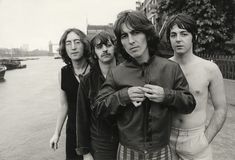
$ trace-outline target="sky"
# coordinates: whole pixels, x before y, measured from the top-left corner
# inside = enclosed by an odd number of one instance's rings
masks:
[[[80,29],[86,33],[87,24],[94,25],[106,25],[110,23],[114,23],[117,14],[122,11],[128,9],[135,9],[137,0],[0,0],[0,48],[19,48],[23,46],[28,46],[29,50],[39,49],[48,50],[48,45],[50,40],[54,44],[58,44],[60,38],[64,31],[68,28],[75,27]]]

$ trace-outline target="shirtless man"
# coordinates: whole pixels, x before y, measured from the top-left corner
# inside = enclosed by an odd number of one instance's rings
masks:
[[[170,58],[172,60],[178,63],[181,67],[189,84],[190,91],[195,97],[197,104],[195,110],[190,114],[185,114],[175,113],[173,117],[173,121],[171,137],[171,146],[173,153],[173,159],[194,160],[212,160],[212,153],[209,145],[220,130],[225,122],[227,110],[223,79],[222,75],[218,67],[215,63],[205,60],[193,54],[193,44],[196,39],[196,31],[197,33],[196,22],[190,16],[183,14],[179,14],[170,18],[167,24],[167,40],[169,41],[174,52],[174,56]],[[208,124],[206,124],[207,118],[206,113],[209,95],[210,95],[214,109],[212,116]]]

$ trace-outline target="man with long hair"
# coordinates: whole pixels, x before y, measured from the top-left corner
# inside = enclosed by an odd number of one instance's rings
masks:
[[[184,114],[191,113],[195,106],[195,101],[193,96],[188,90],[188,84],[180,67],[178,64],[169,60],[158,56],[157,46],[159,41],[153,25],[142,12],[135,11],[124,11],[119,14],[114,26],[114,30],[117,40],[117,48],[124,58],[126,60],[115,68],[110,70],[105,82],[96,99],[96,115],[104,118],[109,115],[116,115],[119,133],[119,138],[120,142],[117,157],[118,160],[135,159],[171,159],[171,154],[169,144],[172,111],[180,112]]]
[[[59,44],[59,53],[66,65],[62,67],[59,73],[59,85],[60,99],[60,103],[56,125],[54,133],[50,140],[50,147],[55,150],[58,149],[58,144],[63,126],[67,117],[66,132],[66,152],[65,150],[66,156],[66,160],[82,160],[82,156],[78,156],[75,151],[76,145],[76,112],[77,92],[81,77],[88,73],[90,69],[89,56],[90,58],[90,45],[88,40],[85,34],[80,30],[76,28],[70,28],[65,31],[61,37]]]

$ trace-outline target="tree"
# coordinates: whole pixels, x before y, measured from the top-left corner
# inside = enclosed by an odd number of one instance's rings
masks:
[[[184,12],[190,15],[195,19],[198,26],[198,35],[196,48],[195,53],[218,54],[231,54],[235,51],[224,43],[232,39],[232,11],[231,13],[232,7],[232,2],[223,2],[223,6],[215,6],[215,4],[222,4],[218,2],[220,1],[212,0],[172,0],[160,0],[159,12],[160,14],[167,13],[169,16],[180,12]]]

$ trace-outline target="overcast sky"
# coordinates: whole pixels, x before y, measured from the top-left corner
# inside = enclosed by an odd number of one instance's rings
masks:
[[[29,50],[38,49],[43,49],[48,50],[48,44],[50,40],[54,43],[58,43],[59,39],[62,34],[67,28],[74,27],[78,28],[85,32],[86,30],[87,23],[93,25],[106,25],[109,23],[114,23],[116,16],[120,11],[128,9],[135,9],[136,5],[136,0],[0,0],[0,48],[18,48],[25,44],[29,46]]]

